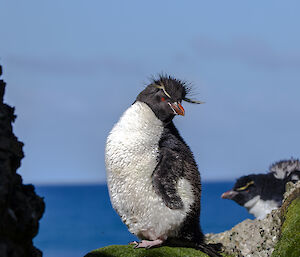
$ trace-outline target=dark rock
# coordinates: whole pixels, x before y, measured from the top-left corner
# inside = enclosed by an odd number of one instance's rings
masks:
[[[21,176],[15,172],[21,166],[21,161],[24,156],[23,149],[23,145],[13,133],[12,124],[16,118],[13,108],[3,103],[3,98],[5,90],[5,82],[0,79],[0,257],[38,257],[42,256],[42,252],[33,246],[32,240],[38,232],[39,226],[39,221],[44,212],[45,206],[43,199],[35,194],[34,186],[30,185],[23,185]],[[0,65],[0,77],[2,73],[2,68]]]

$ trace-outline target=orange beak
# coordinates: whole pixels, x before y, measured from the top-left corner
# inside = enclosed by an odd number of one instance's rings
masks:
[[[184,116],[185,114],[184,108],[182,106],[179,102],[175,102],[171,104],[170,105],[175,113],[179,115],[180,115]]]
[[[229,190],[229,191],[223,193],[221,196],[222,199],[231,199],[239,193],[233,190]]]

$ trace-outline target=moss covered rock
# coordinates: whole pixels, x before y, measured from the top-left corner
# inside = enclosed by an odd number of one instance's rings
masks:
[[[283,215],[283,224],[281,228],[281,233],[279,241],[276,246],[274,251],[271,257],[280,257],[284,256],[293,257],[300,257],[300,197],[298,197],[291,202]]]
[[[207,257],[207,255],[198,250],[192,248],[176,247],[171,247],[165,246],[157,248],[149,249],[134,249],[133,246],[112,245],[95,250],[86,255],[85,257],[120,257],[118,256],[127,257],[157,257],[161,256],[166,257],[183,257],[181,256],[190,257]]]

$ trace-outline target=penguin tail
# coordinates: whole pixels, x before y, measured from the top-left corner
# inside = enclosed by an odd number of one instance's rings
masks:
[[[222,251],[222,246],[224,246],[220,243],[212,244],[210,244],[201,243],[197,245],[196,249],[200,250],[204,253],[205,253],[211,257],[221,257],[223,256],[219,253]]]

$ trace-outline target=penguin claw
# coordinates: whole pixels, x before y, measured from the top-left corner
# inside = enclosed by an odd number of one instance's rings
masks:
[[[134,241],[130,243],[130,244],[134,245],[134,249],[138,248],[142,248],[149,249],[153,247],[157,247],[161,245],[163,242],[163,240],[158,239],[156,240],[151,241],[149,240],[143,240],[140,242],[138,242]]]

